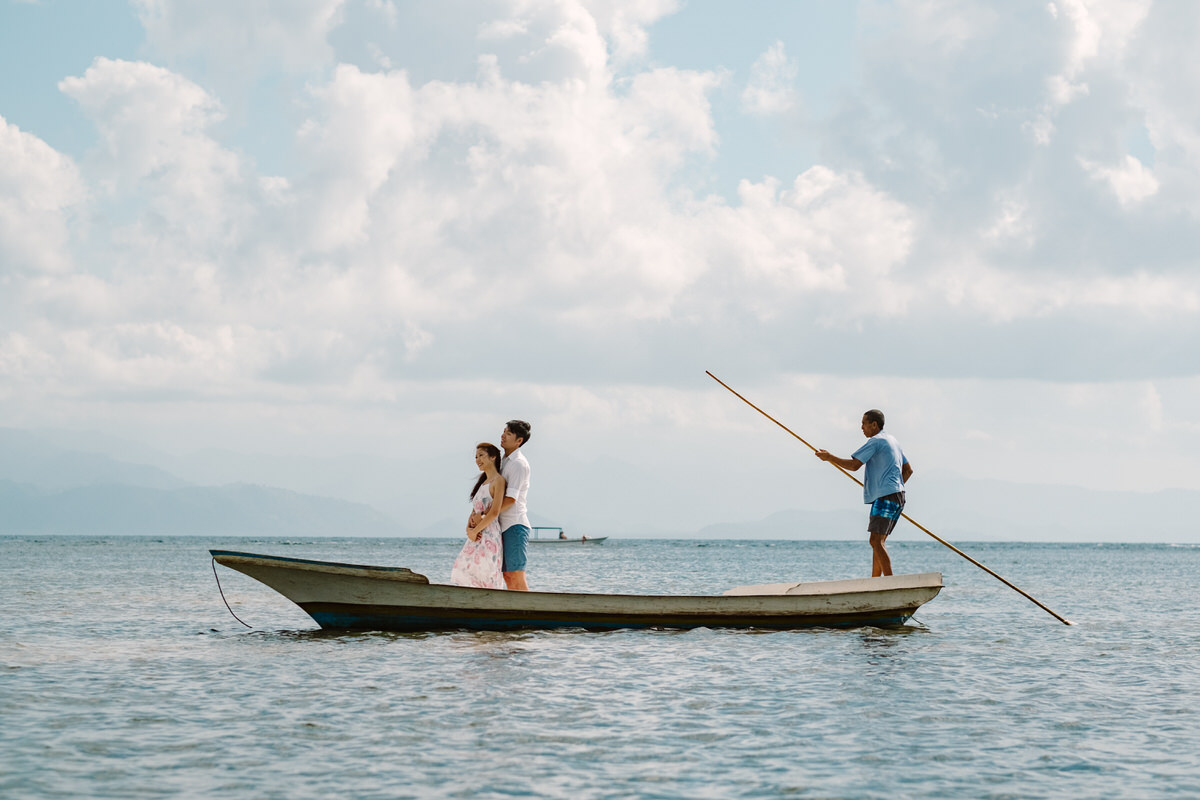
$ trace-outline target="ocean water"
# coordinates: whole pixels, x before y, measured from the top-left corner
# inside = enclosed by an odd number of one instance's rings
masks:
[[[770,632],[733,630],[394,634],[321,632],[303,612],[247,577],[218,567],[226,597],[248,630],[221,603],[207,550],[213,548],[372,564],[403,565],[445,582],[459,543],[449,540],[0,537],[0,798],[534,798],[1136,798],[1200,796],[1200,621],[1196,608],[1200,547],[1149,545],[963,544],[966,551],[1077,624],[1069,628],[942,546],[905,535],[890,545],[897,572],[942,571],[946,588],[905,627]],[[865,576],[871,559],[866,542],[611,540],[601,546],[533,548],[529,576],[535,589],[711,594],[739,584]]]

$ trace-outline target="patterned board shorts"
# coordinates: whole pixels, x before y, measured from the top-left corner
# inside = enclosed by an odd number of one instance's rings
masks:
[[[869,534],[880,534],[886,537],[893,531],[902,513],[905,503],[905,495],[902,491],[876,499],[871,506],[868,528]]]

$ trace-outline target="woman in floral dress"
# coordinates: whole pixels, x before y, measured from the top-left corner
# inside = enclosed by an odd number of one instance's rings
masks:
[[[477,444],[475,459],[481,473],[471,493],[472,510],[483,516],[476,526],[467,528],[467,540],[454,563],[451,574],[451,582],[456,585],[483,588],[506,589],[502,571],[503,550],[498,519],[505,492],[505,481],[500,472],[501,452],[495,445],[488,443]]]

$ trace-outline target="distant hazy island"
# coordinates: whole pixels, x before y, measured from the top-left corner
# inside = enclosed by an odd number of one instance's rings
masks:
[[[471,468],[458,458],[436,463],[361,457],[302,459],[211,452],[190,460],[146,450],[137,458],[106,453],[91,440],[86,449],[64,443],[64,435],[0,428],[0,534],[411,536],[457,536],[461,521],[452,515],[461,508]],[[1013,541],[1200,542],[1200,534],[1188,523],[1191,509],[1200,504],[1200,491],[1170,490],[1151,493],[1093,491],[1081,488],[969,480],[948,475],[922,474],[911,493],[908,513],[941,536],[952,539]],[[847,491],[844,508],[824,509],[747,507],[743,517],[686,528],[673,524],[672,507],[635,467],[605,462],[579,483],[605,484],[607,491],[622,498],[623,517],[603,516],[604,508],[556,494],[553,476],[542,473],[540,507],[551,513],[532,513],[534,524],[562,525],[577,533],[631,537],[785,539],[855,539],[865,523],[853,491]],[[903,522],[896,535],[904,538],[926,538]]]

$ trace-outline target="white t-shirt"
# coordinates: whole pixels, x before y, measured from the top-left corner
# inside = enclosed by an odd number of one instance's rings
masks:
[[[519,448],[502,460],[501,473],[506,482],[505,496],[513,498],[515,502],[508,508],[501,511],[499,521],[501,532],[516,524],[530,527],[527,512],[526,500],[529,487],[531,470],[529,464]]]

